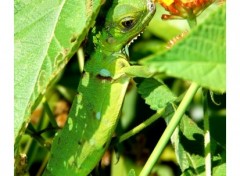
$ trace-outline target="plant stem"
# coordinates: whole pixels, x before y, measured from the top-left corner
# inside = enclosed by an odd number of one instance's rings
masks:
[[[44,159],[36,175],[37,176],[41,176],[46,166],[50,156],[50,152],[48,152],[48,153]]]
[[[53,127],[57,128],[58,126],[53,113],[47,101],[46,100],[43,104],[44,107],[46,112]]]
[[[210,139],[209,122],[208,105],[208,98],[207,94],[208,96],[208,92],[209,91],[205,90],[203,92],[203,97],[204,97],[203,101],[204,107],[204,145],[205,161],[205,175],[207,176],[211,176],[211,150]]]
[[[26,146],[24,148],[23,152],[21,153],[26,154],[27,154],[31,146],[33,140],[30,136],[30,138],[26,144]]]
[[[187,19],[190,29],[191,28],[195,27],[197,24],[196,16],[195,18],[191,18]]]
[[[131,130],[125,133],[119,137],[118,142],[120,143],[127,139],[136,134],[148,126],[161,117],[162,113],[163,114],[165,110],[165,108],[161,108],[163,109],[158,110],[156,113],[146,120]]]
[[[154,165],[157,161],[162,152],[169,140],[176,128],[185,112],[187,107],[191,101],[193,97],[197,91],[199,87],[200,86],[196,83],[192,83],[187,92],[176,111],[167,127],[161,137],[153,151],[145,165],[141,172],[139,176],[148,176],[150,172]]]

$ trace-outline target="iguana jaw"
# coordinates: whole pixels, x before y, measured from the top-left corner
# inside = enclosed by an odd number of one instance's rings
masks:
[[[155,13],[155,5],[152,0],[138,0],[138,2],[131,0],[115,0],[113,4],[115,6],[114,11],[109,11],[106,18],[105,28],[101,32],[100,36],[98,39],[100,45],[98,45],[102,51],[111,52],[117,52],[121,50],[124,46],[130,43],[136,37],[141,33],[151,20]]]

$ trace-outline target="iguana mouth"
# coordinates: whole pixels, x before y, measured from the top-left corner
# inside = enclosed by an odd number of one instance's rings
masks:
[[[127,45],[128,47],[140,36],[142,36],[140,35],[144,32],[143,31],[141,32],[137,35],[131,40],[130,39],[130,43],[129,41]]]

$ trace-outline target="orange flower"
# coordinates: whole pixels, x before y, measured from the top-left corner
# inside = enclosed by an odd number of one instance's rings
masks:
[[[171,15],[167,14],[162,15],[162,19],[176,19],[180,18],[187,19],[193,19],[197,17],[200,13],[215,1],[216,0],[154,0],[156,1],[163,6],[166,10],[170,12],[170,14]]]

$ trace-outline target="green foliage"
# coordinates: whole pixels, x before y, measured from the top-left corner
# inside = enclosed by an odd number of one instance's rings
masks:
[[[186,116],[184,116],[179,125],[179,127],[176,131],[171,140],[175,148],[175,151],[177,159],[184,176],[189,175],[195,175],[199,176],[201,175],[205,175],[204,154],[204,133],[202,129],[198,127],[196,123]],[[212,174],[216,176],[219,174],[218,170],[221,170],[225,172],[224,163],[225,162],[221,156],[222,153],[217,152],[220,151],[224,151],[224,150],[212,137],[211,142],[211,153],[215,155],[211,157],[213,158],[212,163],[214,163],[213,172]]]
[[[137,166],[128,158],[126,158],[122,156],[119,158],[118,159],[114,153],[112,157],[112,158],[111,175],[118,176],[134,176],[138,175],[139,172],[141,168]]]
[[[46,1],[34,0],[32,1],[15,1],[14,36],[15,53],[14,82],[15,94],[14,98],[15,103],[14,108],[14,135],[16,136],[23,133],[29,121],[29,117],[38,102],[37,99],[41,99],[41,95],[45,93],[48,86],[65,67],[69,60],[77,50],[95,19],[98,13],[101,1],[99,0],[94,0],[91,5],[87,0],[76,0]],[[18,138],[15,144],[18,144]]]
[[[214,91],[225,92],[226,88],[226,30],[225,25],[226,13],[225,6],[222,6],[207,18],[205,22],[194,28],[183,40],[178,43],[171,49],[165,52],[160,51],[160,52],[140,61],[144,65],[148,66],[151,72],[155,73],[159,73],[164,72],[168,75],[196,82],[202,86]]]
[[[170,39],[188,29],[187,22],[178,20],[168,21],[162,21],[160,17],[164,10],[158,6],[157,13],[144,33],[129,49],[130,57],[130,63],[141,63],[133,67],[125,72],[135,77],[141,77],[142,82],[136,85],[132,80],[120,114],[122,123],[119,123],[115,135],[118,137],[139,124],[144,125],[143,121],[160,109],[165,109],[164,119],[154,118],[154,122],[149,128],[147,124],[144,130],[121,143],[111,145],[107,152],[110,156],[104,155],[103,160],[90,175],[111,175],[115,176],[123,174],[130,176],[139,175],[154,148],[166,127],[170,122],[187,90],[190,81],[195,82],[205,89],[224,93],[226,89],[226,63],[225,20],[226,16],[225,6],[212,6],[204,12],[205,18],[200,17],[201,23],[194,28],[171,48],[167,50],[166,46]],[[16,162],[18,174],[41,175],[47,164],[50,152],[48,150],[56,131],[54,119],[59,117],[56,113],[57,104],[64,100],[70,107],[80,79],[78,63],[74,54],[86,36],[90,28],[93,27],[102,1],[98,0],[89,1],[85,0],[61,1],[15,0],[15,32],[14,36],[15,52],[15,83],[15,110],[14,126]],[[225,94],[214,95],[214,100],[221,105],[214,104],[210,98],[204,99],[200,88],[185,110],[183,118],[174,130],[171,140],[167,141],[163,151],[152,169],[150,176],[157,175],[171,176],[175,175],[190,176],[194,175],[198,176],[205,175],[204,132],[203,117],[199,120],[195,120],[195,106],[200,107],[204,114],[208,113],[210,120],[211,167],[213,176],[226,176],[226,113]],[[97,90],[91,89],[88,95],[93,103],[100,101],[94,97]],[[20,166],[23,157],[19,153],[27,154],[27,162]],[[66,146],[71,150],[71,142],[76,139],[65,136],[70,142]],[[207,110],[202,106],[202,101],[208,101]],[[33,123],[33,116],[39,116],[39,121]],[[105,159],[110,160],[109,164],[102,164]],[[116,151],[121,159],[114,155]],[[67,116],[68,110],[62,114]],[[47,102],[50,107],[45,107]],[[93,122],[88,125],[93,127]]]
[[[169,103],[173,103],[176,99],[176,97],[167,86],[162,83],[161,83],[155,79],[151,78],[147,79],[145,79],[139,86],[138,91],[141,96],[145,99],[146,104],[149,104],[151,109],[156,110],[160,110],[158,109],[165,108]]]

